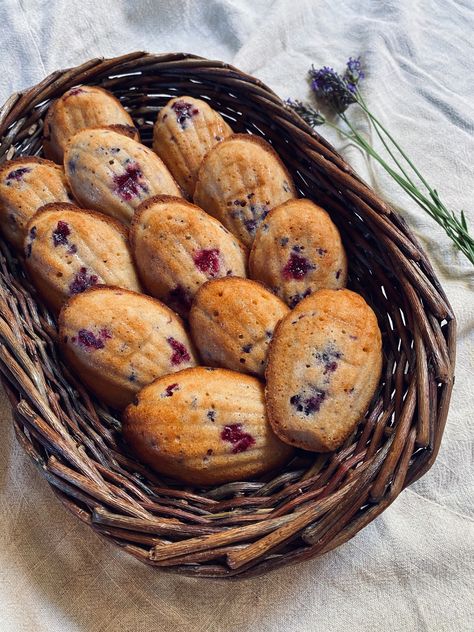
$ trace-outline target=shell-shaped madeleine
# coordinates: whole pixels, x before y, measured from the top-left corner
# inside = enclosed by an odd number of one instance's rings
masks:
[[[194,202],[219,220],[247,246],[251,245],[258,227],[271,209],[287,200],[296,197],[296,190],[290,175],[281,161],[270,145],[261,138],[248,134],[235,134],[218,144],[208,152],[200,167],[194,195]]]
[[[69,140],[65,151],[64,162],[66,175],[76,198],[82,206],[103,212],[118,219],[124,223],[129,224],[135,210],[141,202],[155,195],[162,194],[181,196],[179,188],[161,159],[150,149],[123,134],[108,128],[95,128],[80,131]]]
[[[100,87],[83,85],[72,88],[66,92],[49,107],[44,123],[43,142],[45,155],[52,160],[62,164],[65,147],[69,139],[80,130],[91,127],[113,125],[119,125],[134,129],[134,124],[132,118],[114,95]]]
[[[349,290],[321,290],[302,300],[277,326],[269,351],[266,373],[266,402],[270,422],[274,430],[283,441],[307,450],[325,452],[337,449],[352,432],[366,411],[379,382],[382,364],[381,335],[375,314],[361,296]]]
[[[209,279],[229,275],[246,276],[247,251],[240,242],[216,220],[194,205],[180,198],[168,196],[157,196],[143,203],[136,212],[130,228],[130,237],[132,249],[139,273],[145,287],[150,294],[166,303],[182,315],[187,315],[194,295],[200,286]]]
[[[258,229],[252,247],[249,262],[250,276],[266,284],[291,307],[295,306],[301,299],[320,289],[338,289],[345,286],[347,278],[347,263],[345,253],[338,230],[326,211],[309,200],[298,199],[288,201],[272,210]]]
[[[4,162],[0,167],[0,220],[1,230],[4,235],[18,250],[22,249],[25,236],[27,223],[40,207],[46,204],[54,202],[70,202],[71,198],[63,169],[59,166],[50,161],[34,157],[23,157]]]
[[[204,157],[211,147],[232,134],[232,130],[219,113],[212,109],[205,101],[187,96],[182,96],[171,99],[160,111],[154,126],[153,139],[153,149],[159,155],[183,190],[192,198],[194,191],[198,170]]]
[[[197,365],[195,353],[181,320],[175,313],[160,302],[150,297],[123,289],[100,286],[77,295],[68,301],[62,308],[59,319],[59,338],[65,359],[84,384],[104,402],[116,408],[122,408],[132,401],[138,390],[158,377]]]
[[[59,310],[61,306],[69,297],[97,284],[112,285],[139,292],[141,288],[137,276],[128,242],[128,235],[124,226],[119,222],[102,214],[81,209],[70,204],[54,203],[41,208],[31,219],[27,227],[27,235],[25,239],[25,263],[31,279],[46,303],[55,310]]]
[[[126,409],[123,419],[124,437],[139,459],[159,472],[194,485],[216,484],[238,480],[245,480],[281,466],[290,458],[293,451],[273,434],[266,417],[262,384],[255,378],[226,370],[197,367],[158,379],[139,393],[135,402]]]
[[[236,371],[263,376],[268,348],[276,325],[289,311],[288,307],[279,299],[258,282],[234,277],[228,277],[210,281],[201,286],[196,295],[191,310],[189,320],[193,338],[205,365],[224,367]]]

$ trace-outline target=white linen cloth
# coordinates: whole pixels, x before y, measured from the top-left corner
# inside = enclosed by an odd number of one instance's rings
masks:
[[[427,249],[459,321],[457,380],[442,448],[435,466],[425,477],[403,493],[387,511],[350,542],[321,559],[283,569],[266,576],[237,583],[190,579],[154,571],[102,541],[63,508],[15,441],[7,402],[2,393],[0,433],[0,624],[1,632],[221,631],[310,632],[324,630],[466,631],[474,629],[473,426],[473,344],[474,334],[473,267],[454,249],[442,230],[404,195],[375,165],[369,165],[361,152],[322,128],[322,132],[335,143],[356,169],[405,216]],[[38,81],[53,70],[78,64],[94,56],[113,56],[134,50],[185,51],[228,61],[268,83],[281,97],[307,98],[306,71],[311,64],[341,67],[348,56],[362,54],[367,70],[364,90],[368,103],[401,142],[450,207],[465,210],[474,232],[472,180],[474,82],[472,78],[474,7],[470,0],[317,0],[161,0],[81,0],[1,0],[0,5],[1,43],[0,100]]]

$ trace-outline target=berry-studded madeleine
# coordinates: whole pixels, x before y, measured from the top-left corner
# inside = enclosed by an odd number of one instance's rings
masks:
[[[113,125],[119,125],[128,127],[136,132],[132,118],[117,99],[109,92],[100,87],[92,86],[78,86],[66,92],[50,106],[44,122],[43,142],[45,155],[54,161],[62,164],[65,147],[69,139],[80,130],[91,127]]]
[[[124,437],[139,458],[157,471],[193,485],[217,484],[237,480],[245,480],[281,466],[291,457],[292,449],[280,441],[273,433],[267,421],[265,412],[263,386],[256,378],[222,369],[212,369],[199,367],[163,377],[143,389],[124,413],[123,422]]]
[[[263,376],[268,348],[276,325],[289,311],[288,307],[279,299],[258,282],[234,277],[228,277],[207,282],[199,289],[195,297],[190,314],[190,324],[193,337],[204,363],[213,366],[219,366],[238,371]]]
[[[263,282],[268,286],[291,307],[295,306],[301,299],[320,289],[338,289],[345,286],[347,275],[347,265],[345,253],[338,230],[325,210],[306,199],[288,201],[272,210],[258,229],[252,247],[249,262],[250,276]]]
[[[69,140],[65,151],[64,164],[67,177],[76,198],[84,207],[95,209],[129,224],[135,210],[142,201],[158,194],[181,195],[180,190],[166,167],[158,156],[151,150],[123,134],[111,129],[95,128],[80,131]]]
[[[77,376],[104,402],[116,408],[124,408],[141,388],[158,377],[197,365],[196,358],[190,341],[179,317],[162,303],[150,297],[119,288],[99,286],[71,298],[62,308],[59,319],[59,339],[66,360]]]
[[[205,101],[186,96],[171,99],[160,112],[154,125],[153,146],[154,151],[160,156],[183,190],[192,198],[194,191],[198,170],[205,155],[210,148],[232,134],[232,130],[219,113],[212,109]]]
[[[2,233],[18,250],[22,249],[28,221],[42,205],[54,202],[70,202],[71,198],[63,169],[52,162],[34,157],[25,157],[4,162],[0,168],[0,219]]]
[[[194,205],[180,198],[168,196],[158,196],[144,202],[136,212],[131,225],[130,238],[135,259],[140,276],[148,292],[152,295],[162,300],[182,315],[187,315],[194,295],[200,286],[209,279],[232,275],[245,277],[247,252],[239,241],[216,220]]]
[[[128,236],[125,228],[120,222],[99,213],[83,210],[70,204],[55,203],[47,205],[38,211],[28,223],[25,241],[25,263],[31,279],[43,298],[54,310],[58,310],[67,298],[97,284],[113,285],[140,292],[140,286],[135,270],[131,253],[128,244]]]
[[[277,155],[269,144],[261,138],[248,134],[235,134],[217,145],[208,152],[199,170],[194,196],[194,202],[219,220],[247,246],[251,245],[257,229],[271,209],[287,200],[296,197],[296,190],[290,175]]]
[[[366,411],[380,378],[382,364],[381,335],[375,314],[361,296],[351,291],[343,290],[321,290],[306,298],[280,322],[275,332],[270,348],[266,372],[266,395],[267,409],[271,425],[280,438],[289,444],[308,450],[325,452],[337,449],[352,432]]]

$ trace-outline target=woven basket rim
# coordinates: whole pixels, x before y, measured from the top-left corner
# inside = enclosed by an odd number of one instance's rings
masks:
[[[35,86],[11,95],[0,110],[0,166],[8,158],[40,153],[42,123],[50,101],[75,85],[91,83],[112,91],[132,113],[145,143],[150,141],[150,120],[171,94],[189,94],[214,99],[221,114],[235,119],[236,131],[251,132],[270,140],[303,191],[329,211],[345,235],[354,287],[366,289],[379,318],[383,320],[385,368],[378,393],[357,432],[334,455],[303,457],[269,480],[245,481],[203,490],[172,484],[130,459],[117,438],[117,419],[93,400],[62,365],[55,351],[55,322],[37,299],[18,259],[1,241],[0,362],[1,377],[12,407],[16,437],[66,507],[101,536],[150,566],[193,576],[232,579],[252,576],[323,554],[346,542],[387,508],[403,489],[428,471],[436,459],[446,421],[454,378],[456,322],[452,309],[428,259],[406,222],[355,173],[335,149],[287,106],[266,84],[229,64],[187,53],[154,54],[138,51],[113,58],[94,58],[81,65],[53,72]]]

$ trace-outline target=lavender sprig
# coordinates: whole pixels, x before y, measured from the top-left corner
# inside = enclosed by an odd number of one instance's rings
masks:
[[[318,99],[337,114],[349,130],[343,129],[327,120],[312,105],[289,99],[286,103],[312,126],[326,124],[338,130],[342,135],[356,143],[370,156],[374,158],[420,207],[428,213],[445,231],[457,247],[474,265],[474,240],[469,233],[467,222],[463,211],[458,215],[446,207],[441,200],[437,191],[430,186],[424,177],[391,134],[369,109],[359,89],[359,84],[365,77],[360,58],[351,58],[347,61],[344,73],[341,75],[331,68],[326,66],[315,70],[314,66],[308,71],[313,92]],[[347,108],[356,103],[363,110],[395,166],[389,164],[354,126],[346,115]]]

